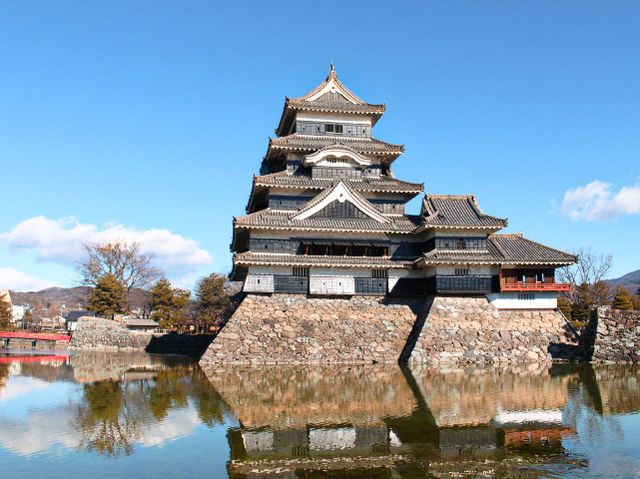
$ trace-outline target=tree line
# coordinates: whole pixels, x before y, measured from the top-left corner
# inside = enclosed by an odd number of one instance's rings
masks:
[[[612,267],[612,256],[597,253],[589,248],[582,248],[572,252],[578,257],[577,264],[558,269],[558,281],[565,283],[570,283],[574,285],[571,291],[561,293],[558,299],[558,308],[577,326],[584,326],[589,319],[592,311],[602,306],[609,306],[615,309],[626,310],[640,310],[640,286],[633,295],[624,287],[620,285],[614,290],[604,279]]]
[[[82,284],[92,286],[93,290],[88,300],[87,309],[99,316],[109,317],[130,312],[128,296],[134,288],[148,290],[148,298],[141,316],[155,319],[162,328],[183,331],[189,329],[205,332],[212,326],[219,326],[234,309],[231,286],[226,276],[214,272],[197,283],[194,301],[191,297],[191,291],[172,286],[169,280],[152,263],[151,258],[141,252],[139,243],[130,243],[123,241],[115,241],[97,245],[85,245],[86,255],[84,260],[77,265]]]

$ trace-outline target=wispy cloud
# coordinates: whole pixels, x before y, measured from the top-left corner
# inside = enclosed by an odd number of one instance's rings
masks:
[[[135,241],[140,243],[142,252],[153,257],[154,263],[167,272],[168,276],[179,280],[183,277],[192,276],[199,267],[210,265],[213,259],[210,253],[199,247],[196,241],[164,229],[140,230],[118,224],[97,225],[79,222],[73,217],[54,219],[38,216],[21,222],[6,233],[0,235],[0,239],[8,244],[12,249],[32,252],[39,261],[51,261],[65,265],[72,266],[84,256],[83,243],[101,243],[117,240]]]
[[[57,285],[52,282],[32,276],[11,267],[0,267],[0,289],[8,289],[16,291],[38,291],[47,288],[52,287]]]
[[[616,192],[612,191],[612,184],[596,180],[584,186],[566,190],[561,208],[561,212],[567,215],[573,220],[602,221],[612,220],[621,215],[632,214],[640,214],[640,183],[633,186],[625,186]]]

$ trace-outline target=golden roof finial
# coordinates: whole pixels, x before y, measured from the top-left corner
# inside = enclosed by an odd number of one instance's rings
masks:
[[[330,72],[327,78],[327,80],[331,78],[338,79],[338,76],[335,70],[334,64],[333,61],[331,61],[330,66]]]

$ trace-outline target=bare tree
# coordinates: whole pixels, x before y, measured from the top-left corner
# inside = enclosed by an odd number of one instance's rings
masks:
[[[161,271],[152,265],[150,257],[140,252],[140,244],[136,242],[127,242],[122,240],[98,244],[85,244],[85,259],[78,264],[76,268],[81,276],[83,285],[95,286],[100,278],[110,274],[123,284],[128,291],[135,287],[143,288],[149,285],[162,275]]]
[[[612,254],[595,253],[591,248],[583,247],[572,251],[578,258],[577,263],[559,269],[557,273],[559,281],[565,283],[573,283],[575,287],[566,296],[569,302],[575,304],[581,301],[581,291],[580,287],[588,289],[596,305],[606,302],[610,293],[609,289],[603,281],[604,278],[610,270],[612,265]]]

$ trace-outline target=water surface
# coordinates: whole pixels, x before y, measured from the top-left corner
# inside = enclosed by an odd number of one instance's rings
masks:
[[[0,355],[0,477],[95,478],[398,478],[467,477],[542,478],[640,477],[640,368],[633,366],[564,365],[458,369],[401,368],[396,365],[264,367],[219,366],[202,370],[193,360],[137,354],[65,354],[37,357]]]

